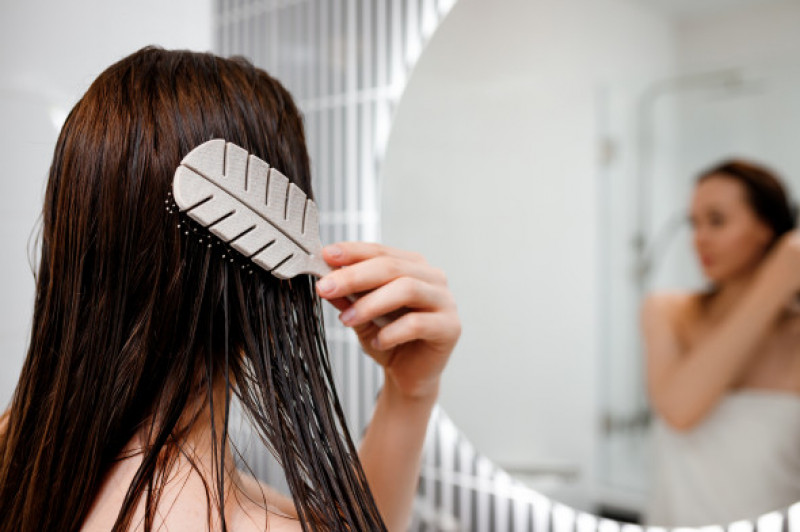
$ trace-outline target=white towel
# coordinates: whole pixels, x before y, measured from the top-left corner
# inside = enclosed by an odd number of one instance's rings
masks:
[[[654,456],[652,476],[653,484],[647,520],[648,524],[662,526],[700,526],[712,524],[726,524],[739,519],[753,519],[766,512],[784,508],[800,500],[800,395],[781,391],[742,389],[726,395],[711,414],[696,427],[686,432],[675,431],[660,419],[656,420],[652,433]]]

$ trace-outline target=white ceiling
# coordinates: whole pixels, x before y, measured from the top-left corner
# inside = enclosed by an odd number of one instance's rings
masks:
[[[671,15],[683,18],[688,18],[724,12],[744,7],[776,3],[787,0],[639,0],[644,4],[650,5]]]

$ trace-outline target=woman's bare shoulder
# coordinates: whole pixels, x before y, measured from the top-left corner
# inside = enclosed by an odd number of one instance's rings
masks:
[[[690,291],[661,291],[648,294],[645,299],[644,306],[655,310],[660,314],[672,320],[680,320],[689,316],[698,310],[702,295],[698,292]]]
[[[666,326],[677,339],[681,345],[685,347],[693,336],[697,325],[702,319],[702,293],[694,291],[664,291],[651,293],[647,296],[643,306],[643,319],[645,324],[661,323],[658,327]]]
[[[302,528],[290,499],[268,485],[260,483],[254,478],[242,473],[236,476],[236,485],[226,494],[225,513],[228,530],[239,532],[300,532]],[[206,484],[194,469],[183,467],[172,474],[159,502],[159,509],[156,520],[158,525],[168,530],[207,530],[208,493]],[[82,532],[109,531],[115,522],[129,485],[140,464],[137,456],[116,463],[104,482],[83,525]],[[134,514],[132,523],[143,523],[144,509],[142,499]],[[133,525],[132,530],[141,530],[140,526]]]

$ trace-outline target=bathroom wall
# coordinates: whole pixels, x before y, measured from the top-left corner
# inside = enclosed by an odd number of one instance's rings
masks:
[[[800,119],[800,100],[796,97],[800,90],[800,1],[787,0],[736,10],[719,17],[701,17],[679,23],[680,45],[678,51],[682,70],[688,73],[718,69],[734,69],[743,79],[740,87],[726,97],[717,97],[713,106],[706,105],[706,127],[698,127],[697,101],[686,101],[683,107],[682,122],[686,128],[686,138],[681,159],[689,163],[702,163],[703,153],[738,154],[764,160],[781,173],[792,189],[796,200],[800,195],[800,154],[795,147]]]
[[[212,0],[175,0],[168,2],[153,0],[124,1],[78,0],[67,2],[51,2],[43,0],[12,0],[3,2],[0,12],[0,158],[2,164],[0,203],[0,241],[3,247],[0,257],[0,293],[4,299],[0,311],[0,410],[4,409],[11,397],[24,357],[31,322],[34,282],[28,259],[27,245],[41,207],[48,168],[58,131],[69,110],[96,76],[113,62],[145,45],[157,44],[167,48],[190,48],[196,50],[209,50],[212,45]]]
[[[765,163],[779,172],[796,198],[800,197],[800,154],[795,147],[800,119],[800,53],[800,1],[763,1],[762,3],[710,15],[686,17],[676,22],[677,51],[682,82],[664,98],[677,105],[679,163],[671,183],[665,183],[677,198],[685,202],[691,193],[693,176],[702,168],[731,156],[749,158]],[[658,284],[667,286],[679,279],[692,279],[695,284],[703,283],[690,252],[688,231],[684,230],[672,244],[663,270],[658,277]]]
[[[746,65],[792,61],[796,64],[800,55],[800,3],[796,0],[766,1],[721,13],[717,12],[695,17],[686,17],[678,21],[676,28],[679,36],[677,49],[682,71],[690,71]]]

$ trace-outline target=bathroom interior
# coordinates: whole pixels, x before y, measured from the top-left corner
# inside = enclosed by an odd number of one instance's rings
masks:
[[[245,56],[280,79],[295,96],[305,118],[323,241],[368,240],[419,251],[448,274],[464,330],[444,376],[439,406],[430,424],[412,530],[612,530],[645,524],[651,488],[653,412],[648,398],[640,314],[643,298],[658,290],[702,290],[706,283],[695,258],[687,212],[697,173],[731,156],[762,162],[781,176],[793,199],[800,198],[800,0],[198,0],[54,3],[13,1],[0,7],[0,157],[5,167],[0,206],[0,290],[7,303],[0,311],[0,405],[9,402],[24,358],[34,292],[32,244],[56,135],[76,99],[107,64],[147,44]],[[380,384],[380,372],[358,353],[358,343],[329,310],[325,320],[339,391],[354,436],[363,430]],[[738,523],[739,531],[800,526],[793,508],[782,507],[753,522]],[[247,461],[262,478],[280,485],[280,471],[252,441]],[[238,437],[250,437],[243,422]]]

